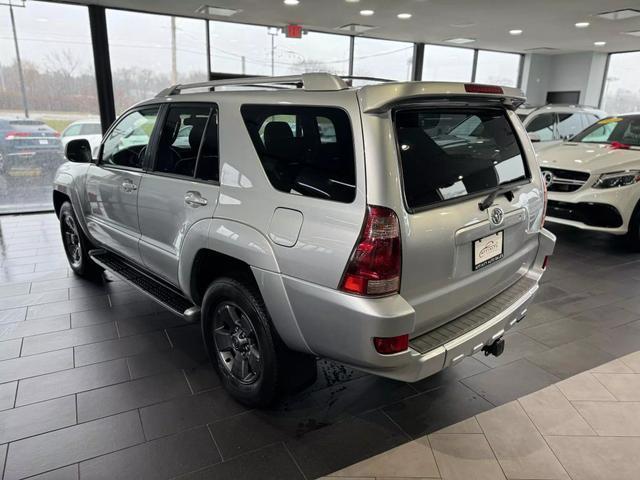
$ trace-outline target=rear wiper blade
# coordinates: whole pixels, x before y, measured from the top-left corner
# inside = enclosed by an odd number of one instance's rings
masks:
[[[495,188],[483,201],[478,203],[478,206],[481,211],[484,211],[492,205],[496,199],[498,195],[504,194],[508,201],[512,201],[514,197],[513,191],[516,187],[512,185],[507,185],[509,186],[504,186]]]

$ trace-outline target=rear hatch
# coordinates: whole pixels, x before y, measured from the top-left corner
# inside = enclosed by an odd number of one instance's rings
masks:
[[[514,283],[528,271],[536,257],[543,202],[537,165],[528,163],[522,141],[517,132],[517,116],[499,103],[479,100],[459,105],[442,103],[420,103],[394,109],[392,115],[396,139],[405,212],[398,212],[401,221],[403,262],[400,293],[416,310],[416,327],[411,337],[425,333],[450,321],[488,301]],[[496,199],[489,198],[482,209],[480,204],[493,193]],[[524,132],[518,123],[520,133],[524,138]]]

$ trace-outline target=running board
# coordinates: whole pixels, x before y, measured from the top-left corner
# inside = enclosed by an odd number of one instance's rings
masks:
[[[117,255],[103,249],[96,249],[89,251],[89,255],[94,262],[147,295],[152,299],[160,304],[172,312],[190,322],[194,322],[199,321],[200,315],[200,308],[187,299],[179,292],[164,282],[144,272],[139,268],[132,265]]]

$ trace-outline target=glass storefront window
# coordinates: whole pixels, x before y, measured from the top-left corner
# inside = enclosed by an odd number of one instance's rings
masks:
[[[279,28],[211,21],[210,26],[211,62],[212,71],[218,73],[229,73],[247,75],[286,75],[320,71],[343,75],[348,74],[350,37],[342,35],[308,32],[299,39],[286,37]]]
[[[372,77],[403,81],[407,81],[411,79],[414,44],[406,42],[402,42],[360,37],[356,37],[354,47],[354,76]],[[354,84],[358,84],[362,82],[354,82]]]
[[[493,84],[514,87],[518,86],[521,59],[521,55],[518,54],[480,50],[478,53],[478,58],[476,70],[476,77],[475,81],[478,83]]]
[[[640,111],[640,83],[637,81],[640,77],[640,51],[632,52],[611,54],[609,58],[609,65],[605,80],[605,86],[602,101],[602,108],[606,111],[613,114],[617,113],[634,112]]]
[[[173,84],[204,81],[208,80],[206,50],[206,24],[204,20],[116,10],[106,10],[107,22],[116,114],[119,114],[135,103],[152,97],[165,88]]]
[[[63,161],[62,147],[68,140],[67,129],[71,124],[99,126],[97,96],[88,13],[87,7],[29,0],[24,7],[12,7],[16,30],[12,25],[9,5],[0,3],[0,213],[12,213],[53,209],[51,183],[56,169]],[[17,60],[14,38],[18,43],[21,62],[20,70]]]
[[[474,50],[466,48],[453,47],[433,45],[425,45],[422,80],[427,81],[442,81],[465,82],[471,81],[473,68],[474,54]]]

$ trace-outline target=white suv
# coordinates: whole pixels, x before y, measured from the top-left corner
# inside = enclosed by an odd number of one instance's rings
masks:
[[[536,151],[540,151],[551,146],[556,145],[574,136],[598,120],[607,116],[606,112],[594,108],[575,105],[549,104],[541,107],[522,106],[517,110],[517,114],[523,123]]]
[[[609,232],[617,235],[628,234],[636,245],[640,245],[640,120],[640,114],[628,114],[602,119],[567,142],[539,153],[538,158],[548,191],[548,222],[560,223],[584,229]]]

